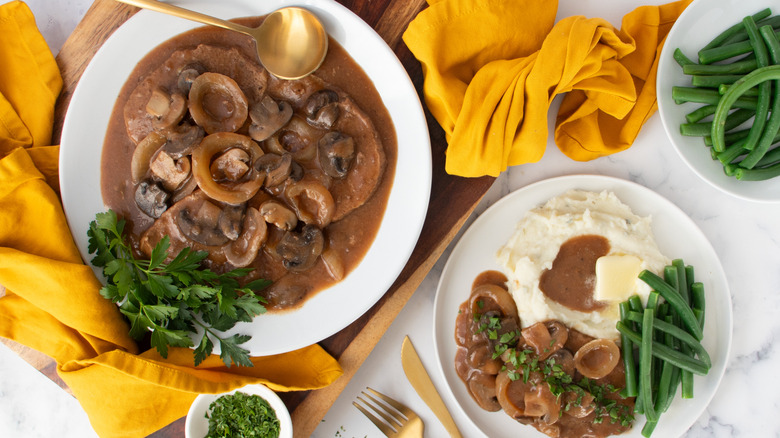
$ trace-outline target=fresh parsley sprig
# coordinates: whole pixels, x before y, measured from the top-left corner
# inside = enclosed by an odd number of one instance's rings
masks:
[[[154,247],[149,260],[136,259],[131,248],[123,239],[125,220],[119,218],[113,210],[97,214],[88,231],[90,254],[95,254],[91,264],[102,269],[107,282],[100,292],[103,297],[119,304],[120,312],[127,317],[131,325],[130,334],[136,340],[142,339],[151,332],[151,345],[155,347],[162,357],[167,358],[169,347],[195,347],[193,339],[202,336],[194,350],[194,365],[198,365],[213,352],[213,338],[219,342],[223,362],[229,367],[232,363],[242,366],[252,366],[248,351],[240,346],[252,337],[236,334],[226,338],[218,333],[231,329],[238,321],[249,322],[256,316],[265,312],[264,299],[254,293],[270,285],[268,280],[257,280],[240,287],[238,279],[248,274],[250,269],[238,269],[222,274],[201,267],[201,263],[209,254],[204,251],[193,251],[189,248],[182,249],[169,263],[164,263],[168,256],[170,243],[167,235]]]

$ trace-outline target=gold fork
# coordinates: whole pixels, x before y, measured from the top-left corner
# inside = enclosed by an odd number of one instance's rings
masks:
[[[353,401],[353,405],[357,408],[377,426],[387,437],[394,438],[419,438],[423,437],[424,424],[417,414],[402,404],[391,398],[369,387],[365,388],[376,396],[375,397],[365,391],[361,393],[367,400],[359,396],[356,398],[366,406],[365,407]],[[378,415],[375,415],[367,409],[370,409]],[[377,397],[383,401],[378,400]]]

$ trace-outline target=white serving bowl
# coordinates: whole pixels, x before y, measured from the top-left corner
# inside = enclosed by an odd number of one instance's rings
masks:
[[[693,103],[676,104],[672,98],[672,86],[690,86],[690,76],[683,74],[682,69],[673,58],[673,51],[679,47],[690,59],[696,60],[698,51],[716,36],[745,17],[768,7],[772,8],[772,15],[780,14],[780,4],[770,2],[766,0],[694,0],[683,12],[669,33],[662,51],[657,74],[657,97],[660,116],[665,130],[672,144],[684,162],[700,177],[713,186],[729,194],[743,199],[760,202],[780,202],[780,178],[764,181],[741,181],[726,175],[720,162],[713,160],[709,149],[700,137],[687,137],[680,134],[679,126],[686,121],[685,115],[701,105]]]

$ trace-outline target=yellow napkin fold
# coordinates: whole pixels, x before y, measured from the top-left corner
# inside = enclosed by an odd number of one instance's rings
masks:
[[[445,168],[448,173],[468,177],[487,175],[497,176],[509,166],[535,162],[542,158],[548,139],[548,110],[555,96],[565,92],[556,120],[554,138],[559,149],[573,160],[586,161],[630,148],[644,123],[656,110],[655,81],[658,57],[667,33],[690,0],[684,0],[659,6],[642,6],[624,16],[620,31],[603,19],[572,16],[555,23],[557,0],[428,0],[429,6],[412,21],[402,37],[422,65],[424,74],[424,98],[431,112],[444,130],[448,143]]]
[[[328,385],[343,373],[338,362],[317,345],[280,355],[252,358],[254,367],[225,367],[219,356],[213,355],[197,367],[193,366],[192,349],[171,348],[167,359],[161,358],[155,350],[141,352],[128,334],[128,327],[116,306],[99,295],[100,283],[89,266],[83,263],[68,228],[57,193],[58,146],[50,146],[54,104],[62,85],[57,65],[45,41],[38,31],[32,13],[24,3],[18,1],[0,5],[0,157],[0,335],[44,353],[56,360],[59,374],[84,408],[95,431],[102,437],[143,437],[186,415],[189,406],[198,393],[220,393],[252,383],[262,383],[277,391],[317,389]]]

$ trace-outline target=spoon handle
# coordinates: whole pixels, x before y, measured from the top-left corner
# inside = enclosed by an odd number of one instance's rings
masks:
[[[250,35],[251,29],[247,27],[225,20],[214,17],[155,0],[116,0],[116,1],[141,8],[150,10],[201,23],[239,32]]]

